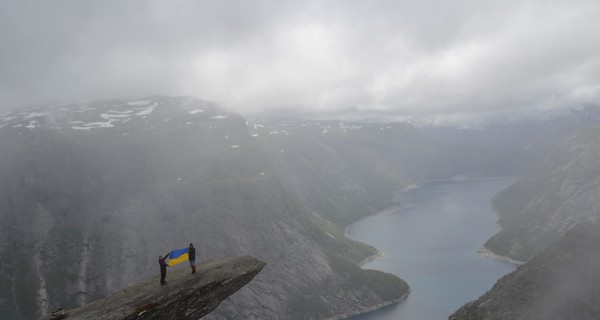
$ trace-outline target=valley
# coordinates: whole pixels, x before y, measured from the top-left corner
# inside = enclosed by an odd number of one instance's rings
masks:
[[[345,317],[404,300],[411,289],[401,272],[362,270],[357,264],[378,252],[375,247],[347,238],[344,229],[357,221],[397,204],[394,193],[417,182],[463,177],[511,176],[520,173],[533,163],[528,161],[545,153],[520,153],[521,144],[500,147],[444,141],[409,123],[361,123],[330,120],[274,119],[246,119],[209,102],[189,97],[154,96],[128,101],[102,101],[86,104],[47,105],[5,114],[0,118],[0,222],[0,248],[2,275],[0,279],[0,316],[11,319],[33,319],[59,307],[74,308],[96,300],[157,272],[156,255],[194,241],[200,261],[236,255],[252,255],[267,263],[265,268],[249,285],[221,304],[207,319],[230,318],[234,315],[250,319],[313,319]],[[503,216],[502,194],[493,200]]]

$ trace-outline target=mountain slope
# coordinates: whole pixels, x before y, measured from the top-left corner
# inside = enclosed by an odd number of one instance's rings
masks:
[[[509,156],[501,152],[493,152],[481,147],[451,146],[425,137],[412,125],[405,123],[350,123],[339,121],[315,121],[292,119],[254,120],[249,123],[249,131],[267,152],[270,161],[286,186],[290,186],[295,194],[300,195],[307,210],[319,214],[341,226],[345,226],[365,216],[366,212],[372,213],[389,206],[395,192],[416,181],[451,178],[458,175],[475,176],[496,176],[513,174],[506,160]]]
[[[516,271],[500,279],[491,290],[475,301],[468,303],[451,316],[449,320],[558,320],[567,319],[590,320],[600,318],[600,246],[600,224],[580,224],[570,230],[559,240],[548,249],[541,253],[536,255],[528,262],[518,267]]]
[[[493,198],[493,205],[500,216],[501,231],[486,242],[485,246],[497,254],[505,255],[518,260],[526,260],[532,255],[545,249],[554,241],[561,237],[568,230],[576,224],[599,221],[600,217],[600,164],[597,160],[600,156],[600,127],[592,127],[579,130],[565,140],[549,155],[536,172],[522,179]]]
[[[156,256],[193,242],[197,249],[197,260],[202,261],[224,256],[252,255],[268,263],[263,272],[216,311],[219,317],[240,317],[251,319],[323,318],[343,312],[360,312],[371,306],[401,298],[408,290],[405,283],[391,275],[360,270],[353,262],[374,253],[374,249],[348,240],[325,220],[305,210],[302,200],[291,192],[272,165],[266,152],[248,132],[244,119],[207,102],[189,98],[151,97],[135,101],[106,101],[83,105],[63,105],[34,108],[0,117],[0,219],[0,317],[15,319],[32,319],[56,307],[75,307],[97,299],[158,272]],[[321,301],[323,307],[315,311],[297,307],[300,298]],[[319,290],[313,289],[325,283],[329,284]]]

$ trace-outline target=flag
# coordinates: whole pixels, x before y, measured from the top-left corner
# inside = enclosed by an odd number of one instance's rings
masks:
[[[169,254],[169,260],[167,264],[170,266],[173,266],[184,261],[188,261],[189,259],[188,248],[182,248],[184,249],[179,249],[171,251]]]

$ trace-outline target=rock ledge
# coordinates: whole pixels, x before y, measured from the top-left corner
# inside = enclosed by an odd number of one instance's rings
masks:
[[[197,266],[197,273],[192,275],[187,268],[180,266],[167,272],[167,284],[162,287],[159,283],[159,276],[152,277],[115,293],[105,298],[94,302],[77,309],[67,311],[66,318],[71,319],[181,319],[198,319],[214,310],[222,301],[240,289],[253,279],[264,267],[265,263],[249,256],[231,257],[209,261]]]

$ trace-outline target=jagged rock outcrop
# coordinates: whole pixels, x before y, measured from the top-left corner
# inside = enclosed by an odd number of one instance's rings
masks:
[[[247,255],[243,257],[233,257],[213,260],[197,265],[197,274],[190,274],[188,267],[177,266],[168,272],[168,283],[162,287],[159,283],[158,276],[153,277],[117,292],[107,297],[91,303],[80,308],[65,312],[69,319],[91,320],[96,319],[132,320],[137,319],[183,320],[187,319],[196,320],[214,310],[221,302],[251,281],[264,267],[265,263]]]
[[[492,202],[494,207],[500,216],[499,223],[503,229],[486,242],[485,247],[497,254],[524,261],[547,248],[573,226],[580,223],[600,221],[600,141],[600,127],[589,127],[577,131],[566,139],[551,153],[534,173],[522,179],[495,197]]]
[[[468,303],[451,316],[449,320],[563,320],[567,319],[588,320],[600,319],[600,224],[580,224],[569,231],[558,241],[548,249],[534,257],[528,262],[520,266],[513,272],[500,279],[491,290],[475,301]]]

